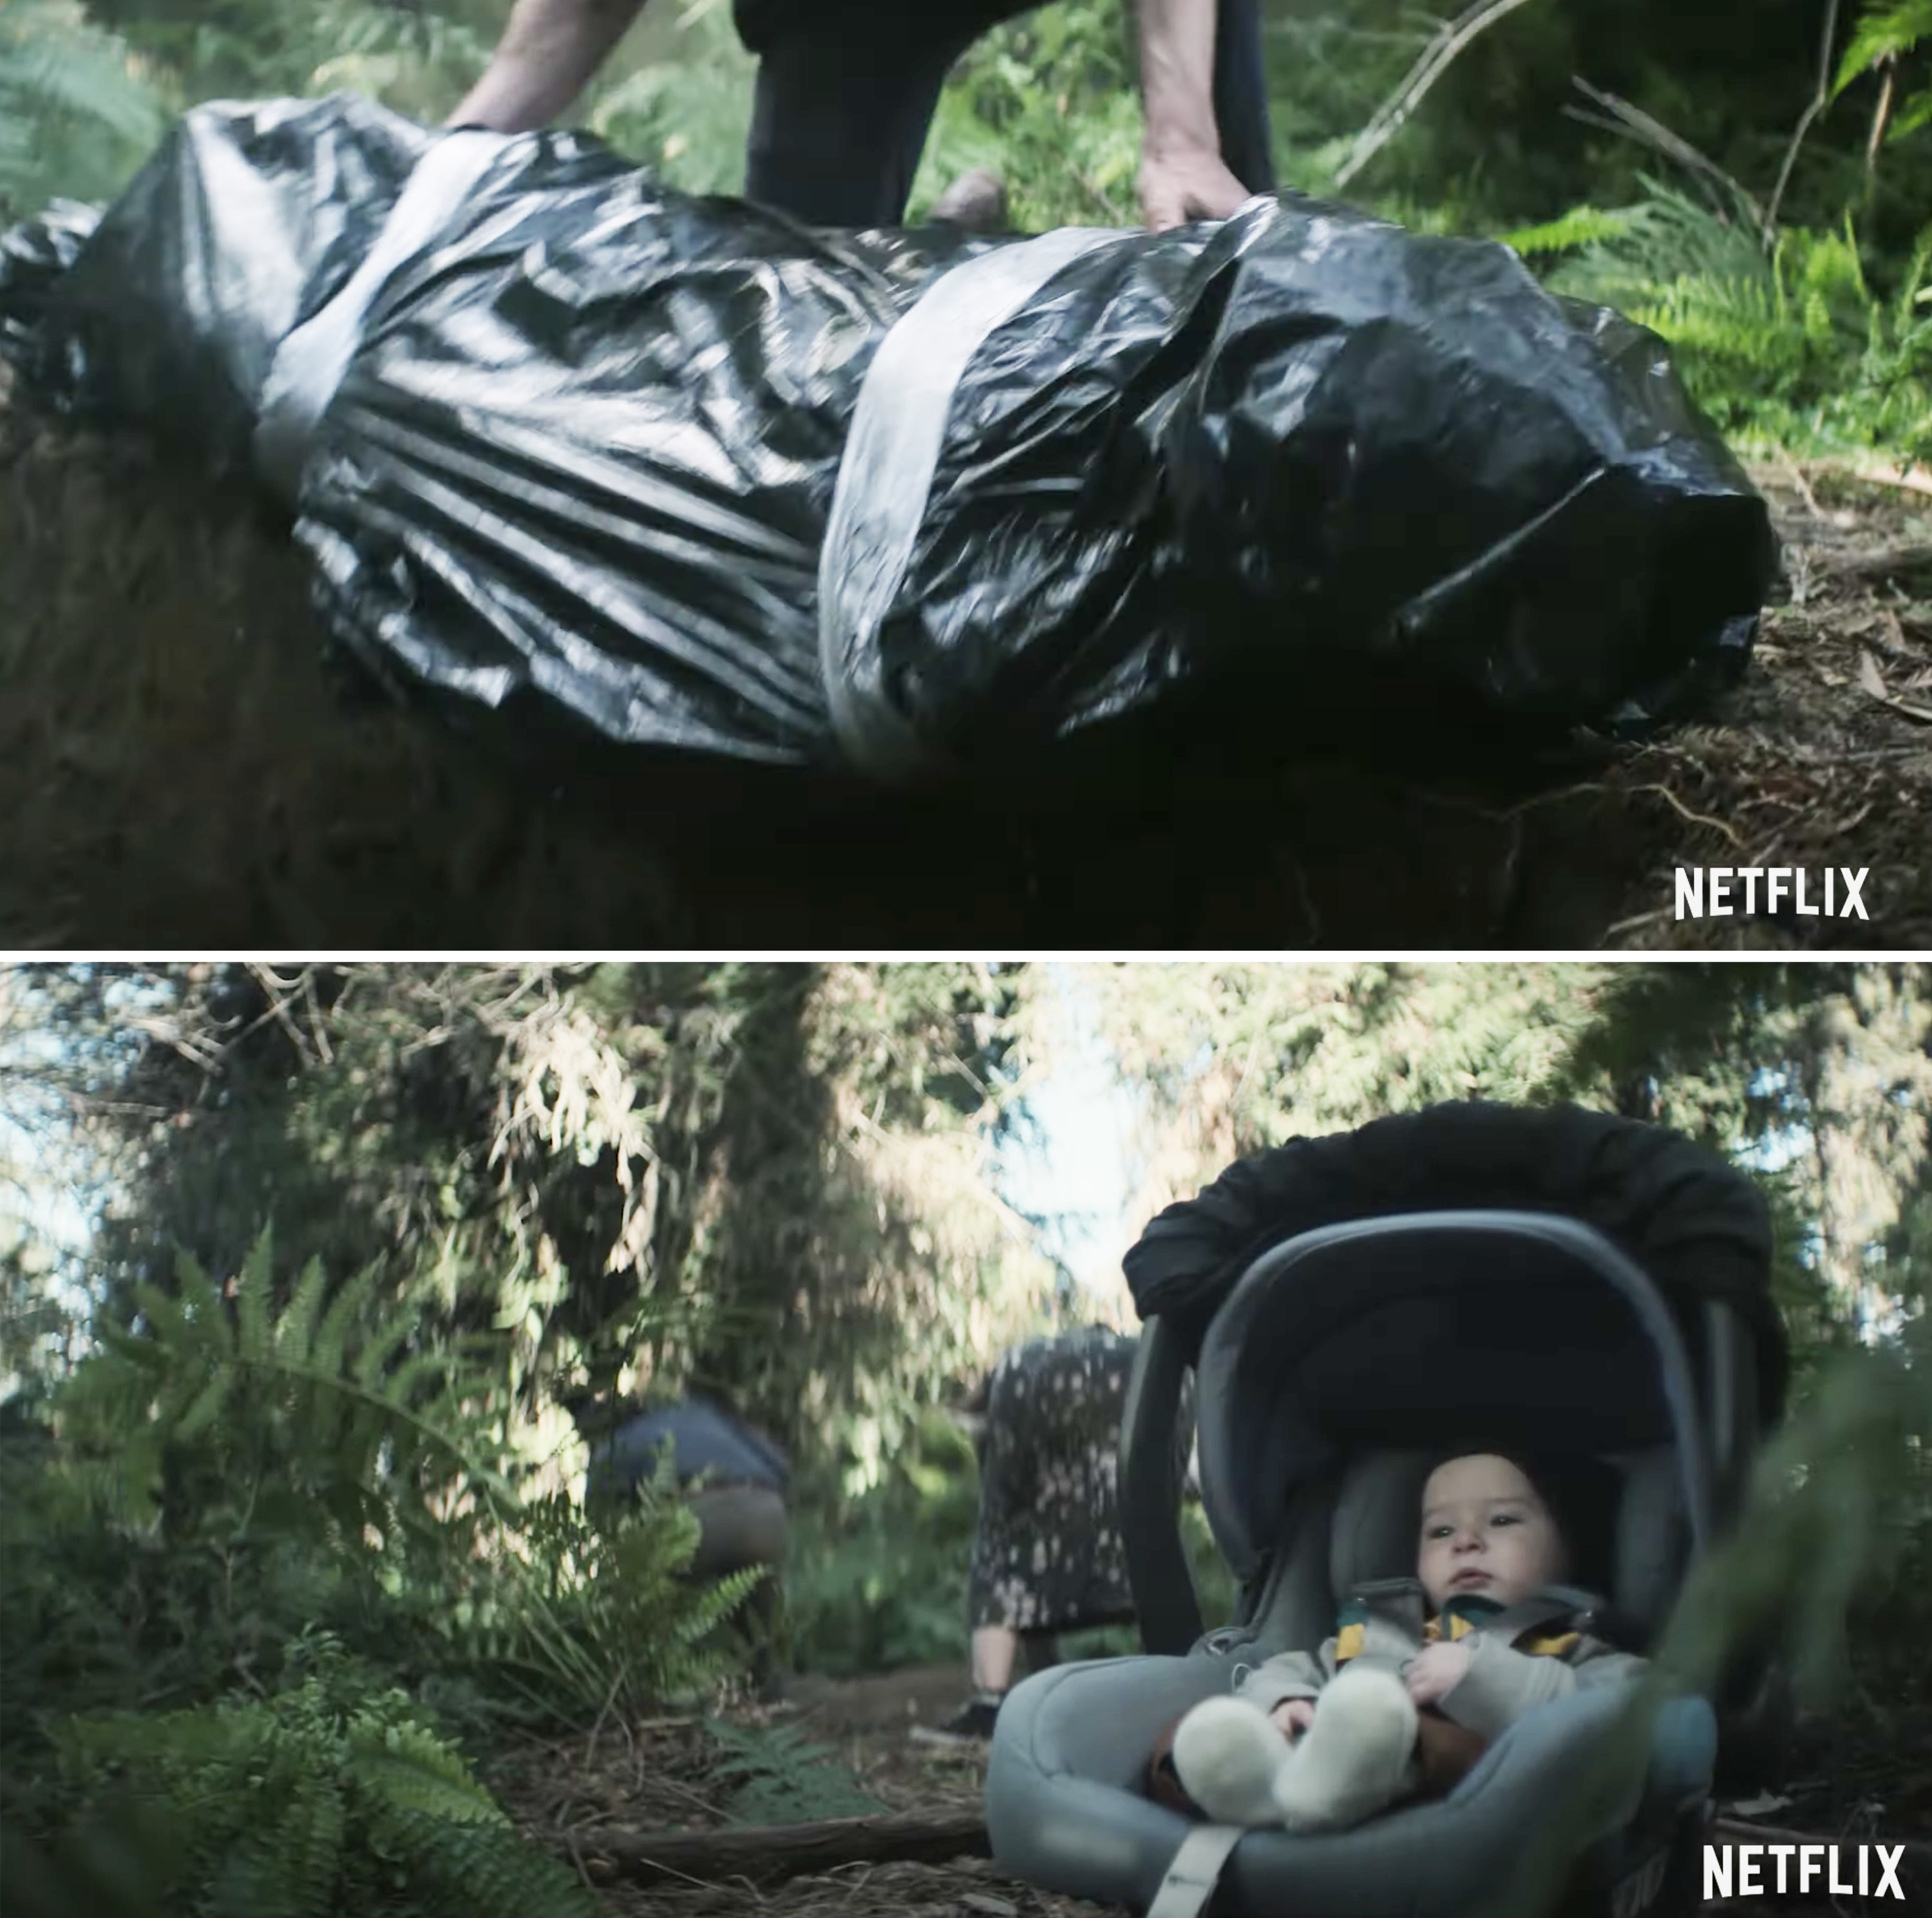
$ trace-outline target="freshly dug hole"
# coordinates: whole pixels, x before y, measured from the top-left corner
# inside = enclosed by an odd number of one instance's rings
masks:
[[[1248,740],[1198,734],[1185,751],[1146,743],[1050,780],[904,797],[791,773],[608,761],[590,746],[524,751],[515,722],[466,731],[402,710],[326,665],[299,555],[248,490],[213,488],[141,439],[77,434],[0,389],[0,803],[11,829],[0,872],[0,942],[17,947],[544,948],[850,945],[1587,947],[1611,943],[1932,944],[1932,730],[1860,686],[1860,650],[1886,649],[1888,690],[1910,686],[1932,638],[1897,571],[1834,572],[1846,552],[1910,548],[1911,496],[1858,506],[1854,527],[1796,528],[1811,596],[1770,620],[1763,662],[1737,701],[1737,723],[1681,734],[1648,750],[1590,747],[1559,767],[1461,751],[1476,773],[1426,774],[1414,742],[1393,734],[1344,761],[1290,741],[1321,734],[1319,715],[1258,716]],[[1870,864],[1871,922],[1672,922],[1671,863],[1746,863]]]

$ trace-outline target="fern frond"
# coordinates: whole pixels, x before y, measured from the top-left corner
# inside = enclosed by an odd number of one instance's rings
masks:
[[[244,1262],[236,1283],[238,1347],[243,1357],[251,1361],[266,1359],[272,1348],[269,1308],[273,1284],[272,1226],[264,1226]]]
[[[374,1291],[374,1268],[364,1268],[341,1287],[323,1314],[308,1349],[298,1355],[298,1362],[316,1372],[333,1376],[342,1373],[351,1337],[368,1307]]]
[[[1909,54],[1922,41],[1932,41],[1932,0],[1881,0],[1879,5],[1869,6],[1856,25],[1841,59],[1832,87],[1833,98],[1884,59]]]
[[[173,1424],[172,1436],[177,1442],[184,1443],[196,1439],[216,1422],[226,1407],[235,1383],[234,1370],[224,1364],[217,1367]]]
[[[1588,205],[1575,208],[1552,221],[1515,230],[1498,236],[1502,243],[1529,257],[1559,257],[1574,254],[1586,248],[1624,236],[1630,230],[1633,215],[1628,211],[1603,210]]]
[[[346,1735],[346,1769],[358,1787],[373,1794],[394,1811],[454,1823],[502,1823],[505,1815],[488,1792],[476,1781],[458,1754],[419,1724],[386,1723],[366,1712],[351,1719]]]
[[[703,1724],[707,1739],[723,1755],[713,1766],[717,1777],[738,1783],[727,1808],[728,1820],[733,1824],[803,1822],[838,1817],[863,1815],[886,1808],[880,1802],[862,1790],[854,1777],[825,1748],[808,1742],[796,1726],[741,1727],[710,1718]]]
[[[21,214],[32,213],[56,193],[87,198],[113,191],[136,161],[159,139],[164,121],[159,98],[137,69],[124,41],[94,26],[74,0],[11,0],[0,15],[0,200]]]
[[[278,1355],[305,1358],[314,1351],[315,1328],[326,1291],[326,1275],[320,1259],[314,1257],[304,1268],[290,1302],[275,1322],[274,1348]]]

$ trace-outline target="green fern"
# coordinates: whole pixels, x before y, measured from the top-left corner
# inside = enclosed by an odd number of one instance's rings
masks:
[[[1499,236],[1503,244],[1532,259],[1565,257],[1605,242],[1624,237],[1629,230],[1632,217],[1628,211],[1605,210],[1586,205],[1574,209],[1552,221],[1513,231]]]
[[[752,1567],[706,1583],[688,1577],[700,1532],[665,1456],[631,1505],[614,1521],[600,1523],[566,1498],[554,1497],[527,1505],[508,1537],[492,1606],[470,1625],[476,1656],[521,1677],[532,1694],[555,1711],[594,1715],[609,1708],[635,1715],[665,1703],[713,1693],[742,1668],[744,1651],[724,1632],[766,1574]]]
[[[1672,345],[1691,392],[1726,431],[1812,452],[1874,447],[1892,455],[1922,459],[1932,453],[1932,317],[1924,301],[1932,230],[1922,236],[1896,298],[1881,301],[1870,288],[1855,230],[1822,233],[1788,228],[1767,251],[1748,218],[1726,218],[1659,182],[1646,180],[1645,201],[1612,212],[1581,208],[1556,224],[1507,236],[1509,245],[1548,263],[1552,289],[1576,299],[1617,308]]]
[[[233,1305],[193,1257],[181,1257],[172,1291],[147,1283],[133,1289],[134,1321],[100,1328],[100,1346],[62,1389],[57,1409],[77,1468],[121,1523],[158,1523],[172,1500],[173,1523],[211,1499],[253,1505],[250,1487],[302,1493],[345,1535],[420,1520],[426,1490],[460,1483],[484,1502],[514,1507],[514,1494],[481,1449],[460,1403],[462,1368],[458,1355],[436,1351],[392,1362],[410,1328],[400,1314],[374,1334],[364,1331],[374,1307],[373,1275],[363,1274],[329,1298],[321,1266],[310,1263],[279,1316],[273,1310],[272,1240],[264,1232],[232,1283]]]
[[[0,213],[22,215],[34,213],[56,193],[81,198],[106,197],[116,190],[160,137],[165,119],[158,95],[122,40],[91,25],[77,0],[10,0],[0,11]]]
[[[1859,78],[1886,61],[1900,61],[1932,40],[1932,0],[1881,0],[1880,4],[1869,5],[1858,21],[1840,62],[1832,87],[1834,98]],[[1892,116],[1887,137],[1894,143],[1932,122],[1932,83],[1928,83],[1902,101]]]
[[[129,1789],[167,1816],[184,1859],[166,1889],[170,1901],[203,1918],[326,1918],[340,1910],[405,1910],[422,1915],[480,1913],[485,1918],[589,1918],[598,1908],[566,1870],[525,1844],[452,1746],[418,1718],[407,1694],[395,1689],[370,1694],[364,1676],[328,1634],[310,1634],[292,1662],[300,1682],[276,1697],[155,1717],[103,1716],[70,1721],[60,1735],[61,1760],[74,1787],[87,1796]]]
[[[888,1808],[864,1790],[827,1748],[810,1743],[796,1725],[739,1726],[709,1718],[704,1724],[707,1738],[722,1755],[712,1766],[714,1776],[736,1785],[725,1808],[728,1823],[741,1825],[800,1823],[876,1813]]]

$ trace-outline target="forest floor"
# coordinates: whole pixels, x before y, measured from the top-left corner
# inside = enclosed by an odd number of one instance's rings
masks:
[[[710,1745],[694,1720],[664,1720],[635,1732],[532,1746],[509,1753],[489,1781],[521,1829],[532,1839],[572,1858],[615,1918],[711,1918],[712,1913],[757,1913],[779,1918],[1126,1918],[1124,1911],[1044,1892],[1007,1876],[986,1858],[965,1855],[943,1863],[884,1862],[855,1865],[762,1885],[742,1877],[649,1886],[624,1883],[597,1850],[600,1830],[718,1828],[730,1785],[716,1779]],[[797,1679],[777,1708],[746,1707],[734,1717],[758,1726],[791,1725],[849,1773],[866,1793],[893,1813],[976,1814],[982,1801],[986,1747],[938,1745],[919,1737],[956,1710],[965,1694],[964,1668],[944,1664],[842,1681]]]
[[[705,1918],[740,1913],[784,1918],[1129,1918],[1125,1910],[1046,1892],[1004,1874],[990,1859],[969,1855],[943,1863],[872,1862],[760,1883],[741,1877],[648,1886],[626,1883],[599,1850],[600,1832],[716,1829],[724,1823],[714,1754],[695,1719],[667,1719],[632,1730],[530,1745],[506,1753],[489,1778],[520,1826],[532,1839],[572,1859],[615,1918]],[[1932,1883],[1932,1706],[1814,1726],[1781,1745],[1762,1776],[1719,1799],[1720,1816],[1762,1829],[1768,1839],[1797,1831],[1810,1838],[1924,1846],[1908,1862],[1905,1881],[1916,1898]],[[958,1666],[935,1666],[843,1681],[795,1679],[778,1708],[747,1708],[734,1715],[742,1723],[794,1725],[890,1811],[934,1815],[976,1812],[984,1781],[984,1748],[937,1745],[920,1736],[957,1707],[965,1675]],[[1844,1918],[1888,1909],[1875,1902],[1769,1898],[1738,1903],[1762,1917],[1834,1910]]]
[[[1657,903],[1611,926],[1606,943],[1634,947],[1731,946],[1786,942],[1762,924],[1756,938],[1738,920],[1676,922],[1670,864],[1870,868],[1864,896],[1872,918],[1862,943],[1920,948],[1932,940],[1932,480],[1924,492],[1786,461],[1752,473],[1773,509],[1784,553],[1784,598],[1767,611],[1750,674],[1725,706],[1722,724],[1684,728],[1620,759],[1604,783],[1627,803],[1648,800],[1675,811],[1684,826],[1650,877]],[[1821,916],[1815,942],[1836,944]]]
[[[139,438],[77,433],[14,395],[0,370],[0,809],[10,839],[0,869],[0,947],[586,949],[854,947],[1435,950],[1932,947],[1932,490],[1785,461],[1759,472],[1784,539],[1788,583],[1766,619],[1755,663],[1713,720],[1640,746],[1580,738],[1526,762],[1435,725],[1428,751],[1390,735],[1341,749],[1321,713],[1250,713],[1245,744],[1220,731],[1170,751],[1112,748],[1027,783],[1002,773],[937,793],[887,795],[792,770],[598,759],[580,742],[561,760],[509,718],[454,724],[406,711],[326,660],[298,554],[250,488],[211,485]],[[1674,918],[1673,866],[1809,866],[1864,868],[1868,917]]]

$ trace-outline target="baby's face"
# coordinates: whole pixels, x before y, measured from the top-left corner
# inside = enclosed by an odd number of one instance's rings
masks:
[[[1477,1454],[1450,1460],[1432,1472],[1425,1490],[1418,1574],[1434,1607],[1460,1594],[1476,1594],[1508,1606],[1518,1602],[1564,1574],[1564,1544],[1553,1520],[1524,1474],[1509,1460],[1493,1455]]]

